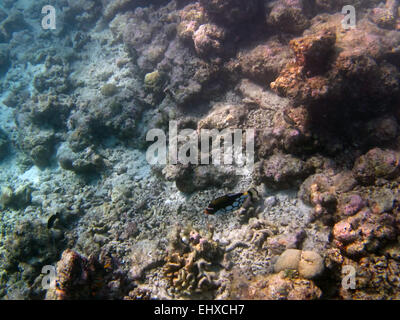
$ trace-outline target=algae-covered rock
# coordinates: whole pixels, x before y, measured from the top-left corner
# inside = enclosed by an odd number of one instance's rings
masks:
[[[272,155],[268,160],[262,160],[255,165],[255,169],[253,175],[254,179],[258,184],[263,182],[274,188],[286,188],[300,185],[306,177],[312,173],[313,169],[310,165],[299,158],[289,154],[283,154],[280,153]]]
[[[195,166],[181,165],[167,165],[162,171],[162,172],[167,181],[175,181],[177,187],[181,192],[188,193],[209,188],[211,185],[221,187],[227,187],[233,184],[237,181],[237,177],[232,172],[220,170],[218,166]]]
[[[385,6],[374,8],[371,12],[371,17],[372,19],[379,27],[384,28],[391,29],[395,29],[396,25],[397,10],[398,6],[398,1],[394,0],[387,0]]]
[[[242,73],[245,76],[251,79],[258,81],[263,84],[268,83],[276,79],[280,72],[293,56],[293,55],[289,48],[278,38],[273,38],[262,44],[239,51],[237,58],[234,63]]]
[[[199,3],[193,3],[195,4],[190,4],[185,7],[180,11],[180,15],[181,21],[177,27],[177,33],[179,38],[186,41],[192,40],[193,33],[199,28],[199,26],[203,24],[207,21],[207,17],[203,7],[201,7]]]
[[[36,90],[40,93],[48,92],[48,91],[57,93],[58,94],[68,94],[73,89],[74,85],[69,77],[71,72],[69,64],[66,60],[61,57],[56,55],[57,56],[47,56],[45,63],[45,69],[42,73],[37,72],[33,79],[33,85]]]
[[[42,167],[46,166],[50,164],[51,157],[53,153],[55,141],[55,134],[53,130],[38,130],[32,127],[26,128],[21,128],[20,139],[22,148],[37,166]]]
[[[63,169],[72,171],[76,173],[83,174],[90,174],[98,172],[103,168],[104,164],[103,158],[96,153],[93,149],[89,147],[80,152],[74,152],[66,145],[62,145],[57,152],[57,158],[61,167]]]
[[[52,95],[44,94],[42,95],[34,96],[31,103],[27,103],[23,106],[28,110],[31,121],[35,123],[39,127],[50,126],[56,129],[63,128],[70,112],[74,106],[71,98],[63,95]]]
[[[24,18],[24,16],[22,12],[15,10],[2,21],[0,25],[0,42],[8,42],[11,38],[14,32],[16,32],[22,30],[27,27],[27,24]]]
[[[114,95],[118,92],[118,89],[116,85],[114,84],[109,83],[102,86],[101,91],[102,94],[107,97],[110,97]]]
[[[4,209],[5,208],[9,207],[16,208],[23,208],[31,203],[31,194],[33,190],[29,184],[25,184],[18,187],[14,190],[11,186],[2,186],[1,191],[0,202]]]
[[[57,287],[53,287],[48,290],[46,296],[46,300],[61,300],[98,299],[110,299],[115,298],[114,294],[120,296],[121,281],[112,281],[112,268],[113,262],[111,258],[107,256],[98,258],[93,255],[88,258],[71,249],[67,249],[62,252],[61,258],[57,263],[57,270],[56,275]]]
[[[301,278],[296,273],[292,274],[282,270],[280,273],[274,274],[262,277],[257,277],[249,282],[242,282],[244,287],[239,294],[239,298],[255,300],[312,300],[321,298],[322,292],[320,288],[318,288],[312,280]]]
[[[373,212],[370,208],[366,207],[360,211],[355,215],[342,220],[335,224],[333,228],[333,243],[346,255],[350,257],[356,257],[365,256],[369,253],[375,252],[386,243],[395,239],[398,233],[395,218],[391,213],[379,213],[379,211]]]
[[[149,90],[154,92],[161,91],[161,87],[163,82],[163,78],[161,73],[157,70],[154,71],[146,74],[144,80],[144,84],[145,88]]]

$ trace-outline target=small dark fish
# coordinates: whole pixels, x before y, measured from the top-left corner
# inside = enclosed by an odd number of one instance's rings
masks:
[[[287,112],[288,111],[284,111],[283,114],[282,112],[283,118],[287,124],[288,124],[295,127],[297,126],[296,122],[290,117],[289,116]]]
[[[57,213],[52,215],[48,220],[47,224],[47,228],[49,229],[53,227],[55,221],[59,216],[60,215],[58,211]]]
[[[258,191],[254,188],[250,188],[249,190],[244,192],[232,194],[228,194],[217,198],[210,202],[210,203],[203,213],[211,215],[214,214],[218,214],[232,212],[242,207],[245,201],[250,197],[251,201],[258,197]]]

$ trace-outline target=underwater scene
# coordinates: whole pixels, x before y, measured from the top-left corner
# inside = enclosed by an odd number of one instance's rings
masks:
[[[316,300],[400,300],[400,0],[0,0],[0,300]]]

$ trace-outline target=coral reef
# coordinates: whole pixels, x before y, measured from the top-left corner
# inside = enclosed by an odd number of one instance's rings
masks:
[[[0,298],[5,299],[356,299],[399,299],[400,175],[400,50],[400,17],[398,0],[270,0],[176,0],[128,1],[62,0],[57,11],[57,29],[44,29],[38,24],[45,1],[3,0],[0,7]],[[178,130],[190,129],[191,138],[203,130],[254,129],[254,169],[245,171],[236,163],[224,166],[186,163],[149,164],[146,153],[150,144],[146,137],[151,128],[165,133],[167,145],[171,143],[168,133],[171,119],[177,122]],[[223,195],[242,192],[255,187],[259,196],[236,211],[218,215],[203,214],[209,202]],[[42,287],[42,267],[57,264],[57,286],[47,291]],[[347,29],[342,25],[344,5],[356,7],[356,27]],[[356,269],[356,287],[348,289],[342,286],[345,266]],[[199,152],[198,160],[213,158]]]
[[[396,34],[380,29],[365,17],[360,20],[356,30],[341,34],[338,24],[339,15],[330,15],[325,22],[317,22],[306,32],[304,36],[290,41],[290,45],[296,55],[296,61],[288,63],[276,80],[271,83],[271,88],[280,94],[291,98],[295,106],[306,106],[314,133],[328,132],[332,134],[346,136],[357,141],[357,131],[350,128],[357,128],[352,123],[389,112],[393,103],[398,95],[398,74],[396,68],[393,64],[382,61],[382,56],[394,54],[390,51],[399,40]],[[378,111],[376,105],[380,106]]]

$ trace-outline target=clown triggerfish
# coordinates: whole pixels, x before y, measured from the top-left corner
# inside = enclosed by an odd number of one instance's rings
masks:
[[[234,211],[242,207],[245,201],[250,197],[250,200],[253,200],[258,197],[258,191],[254,188],[250,188],[249,190],[244,192],[232,194],[228,194],[217,198],[210,202],[208,206],[204,211],[204,213],[209,215],[216,214],[226,213]]]

